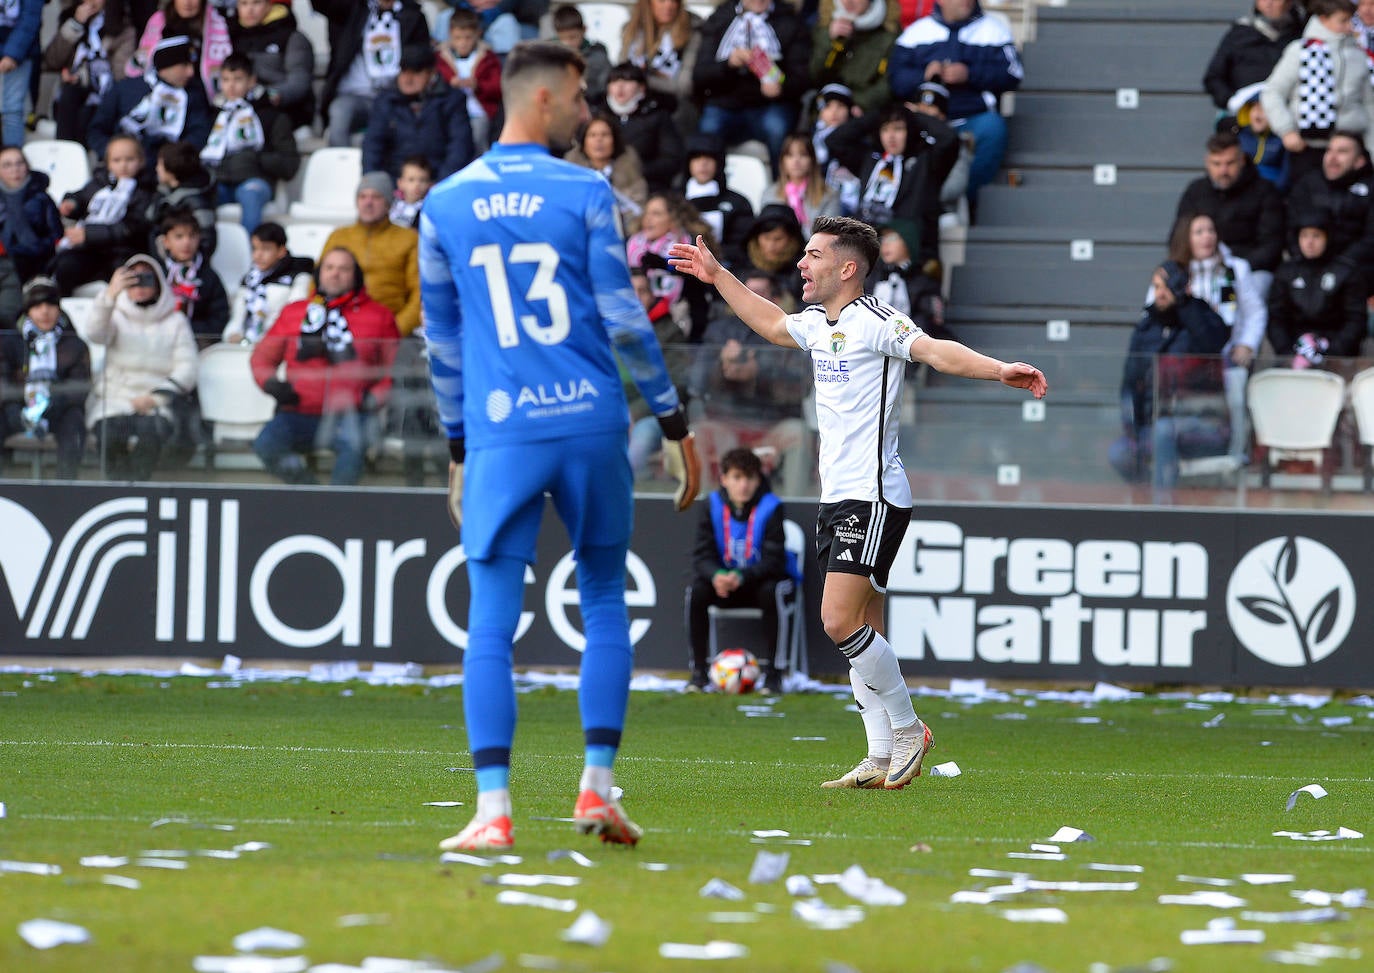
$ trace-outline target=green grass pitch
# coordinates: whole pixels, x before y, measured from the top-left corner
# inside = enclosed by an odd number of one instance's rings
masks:
[[[1331,921],[1309,924],[1265,922],[1243,914],[1309,910],[1294,891],[1344,892],[1374,883],[1374,709],[1336,701],[1316,710],[1274,703],[1215,703],[1160,697],[1087,705],[1022,697],[972,704],[939,697],[915,700],[938,742],[926,766],[955,760],[962,776],[919,779],[903,792],[820,790],[862,755],[861,725],[843,697],[793,694],[771,702],[771,716],[751,717],[737,707],[761,699],[634,692],[618,773],[628,811],[648,832],[637,849],[606,847],[572,832],[569,817],[582,757],[575,694],[546,688],[522,694],[513,779],[518,865],[441,863],[436,843],[466,823],[475,797],[458,688],[259,682],[218,689],[207,679],[0,673],[0,860],[60,866],[60,874],[37,875],[0,865],[0,971],[190,971],[197,956],[232,956],[235,935],[266,925],[300,934],[306,945],[281,955],[359,968],[369,956],[425,961],[444,969],[839,971],[1004,971],[1026,962],[1051,971],[1178,969],[1217,973],[1275,968],[1275,954],[1352,972],[1374,968],[1374,910],[1350,896]],[[844,929],[819,929],[798,918],[783,882],[749,884],[758,851],[789,852],[788,875],[831,876],[855,865],[906,896],[905,904],[863,906],[863,919]],[[1016,884],[970,870],[1019,873],[1036,882],[1139,883],[1132,891],[1025,890],[988,905],[950,901],[954,893]],[[573,913],[496,902],[503,874],[576,876],[579,884],[513,890],[577,902]],[[90,942],[38,951],[20,939],[19,924],[40,917],[86,928]],[[1180,935],[1223,918],[1265,933],[1264,944],[1182,945]],[[661,944],[740,943],[747,957],[700,962],[662,957]],[[559,937],[587,909],[614,926],[604,947],[567,943]],[[1061,845],[1063,860],[1017,858],[1068,824],[1096,839]],[[1161,895],[1224,891],[1248,903],[1228,908],[1158,903]],[[1317,843],[1272,835],[1345,827],[1369,837]],[[1064,923],[1012,922],[1006,911],[1060,908]],[[699,890],[716,877],[744,891],[740,902],[700,897]],[[150,851],[187,853],[176,870],[136,864]],[[824,881],[815,891],[834,910],[860,903]],[[1330,792],[1284,811],[1289,793],[1312,782]],[[251,842],[271,846],[227,859],[203,855]],[[123,868],[83,867],[85,856],[129,857]],[[584,852],[594,867],[546,856],[564,848]],[[1243,875],[1291,874],[1292,880],[1250,885]],[[138,889],[104,883],[110,874],[138,880]],[[753,837],[771,828],[790,832],[790,839]],[[1180,880],[1180,875],[1229,881],[1222,886]],[[1334,947],[1325,959],[1300,944]],[[1093,862],[1139,870],[1093,870]]]

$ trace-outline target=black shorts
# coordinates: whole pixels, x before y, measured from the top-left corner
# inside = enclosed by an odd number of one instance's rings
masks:
[[[910,521],[911,508],[895,506],[882,501],[846,500],[820,505],[817,522],[817,558],[823,574],[834,572],[858,575],[868,577],[879,592],[885,591],[890,570]]]

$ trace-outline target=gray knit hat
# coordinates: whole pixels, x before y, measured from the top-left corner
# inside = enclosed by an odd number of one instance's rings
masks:
[[[362,175],[357,191],[359,193],[365,190],[373,190],[381,194],[386,198],[390,198],[394,195],[395,185],[391,176],[386,171],[371,171]]]

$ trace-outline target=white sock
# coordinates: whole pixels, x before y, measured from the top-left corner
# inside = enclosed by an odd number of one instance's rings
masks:
[[[512,809],[509,789],[503,788],[478,793],[476,819],[483,821],[489,821],[502,817],[510,817]]]
[[[848,657],[851,665],[865,684],[872,687],[880,699],[894,729],[903,729],[914,725],[917,721],[909,691],[901,674],[899,663],[891,646],[884,637],[870,626],[866,625],[839,644],[842,652]]]
[[[865,684],[855,669],[851,665],[850,680],[867,736],[867,752],[869,757],[879,764],[890,762],[892,747],[891,723],[886,710],[876,692]]]
[[[580,791],[591,790],[604,799],[609,799],[614,779],[612,768],[585,766],[581,778],[579,786]]]

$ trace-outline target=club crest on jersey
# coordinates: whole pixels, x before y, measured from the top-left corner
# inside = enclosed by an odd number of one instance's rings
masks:
[[[843,352],[846,345],[846,335],[841,332],[835,332],[830,337],[830,350],[832,355],[839,355]]]

